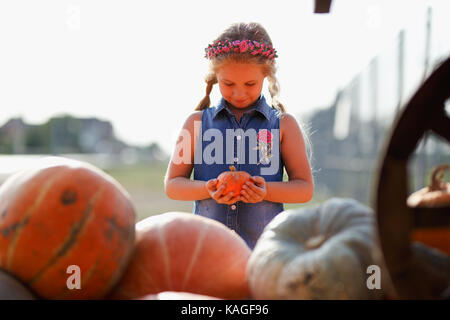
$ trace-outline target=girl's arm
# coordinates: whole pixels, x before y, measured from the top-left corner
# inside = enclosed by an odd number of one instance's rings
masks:
[[[190,115],[186,121],[177,140],[176,146],[171,158],[165,178],[165,191],[168,197],[175,200],[191,201],[212,198],[219,203],[228,204],[232,204],[239,200],[239,195],[234,195],[233,193],[223,194],[226,185],[222,185],[219,189],[216,188],[217,180],[213,179],[206,182],[190,179],[194,164],[194,158],[196,146],[196,141],[198,141],[198,130],[201,124],[201,116],[202,112],[198,111]]]
[[[314,185],[311,170],[306,151],[305,143],[299,126],[295,118],[289,114],[283,114],[280,120],[280,132],[281,154],[289,179],[287,182],[266,182],[266,194],[264,200],[283,203],[301,203],[308,202],[312,198],[314,190]]]
[[[190,179],[191,173],[194,165],[195,143],[198,133],[194,132],[196,121],[201,121],[201,110],[190,115],[184,124],[180,134],[177,140],[175,149],[171,157],[165,178],[165,191],[168,197],[172,199],[189,201],[206,199],[211,197],[205,187],[205,181],[194,181]]]

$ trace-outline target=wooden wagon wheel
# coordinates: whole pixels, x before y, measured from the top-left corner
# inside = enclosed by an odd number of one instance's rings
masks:
[[[385,147],[378,170],[379,174],[376,186],[375,207],[377,218],[378,239],[386,267],[395,292],[395,297],[402,299],[426,299],[447,298],[450,281],[450,257],[431,248],[411,241],[411,235],[414,230],[420,228],[447,227],[450,233],[450,207],[432,208],[423,209],[407,207],[408,185],[407,168],[408,160],[416,148],[418,143],[424,134],[430,130],[450,142],[450,118],[446,115],[445,102],[450,96],[450,56],[432,73],[398,115],[391,130],[391,134]]]

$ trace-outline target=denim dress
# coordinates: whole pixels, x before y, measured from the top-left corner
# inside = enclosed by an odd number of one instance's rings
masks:
[[[217,106],[208,108],[202,111],[201,125],[198,125],[199,133],[199,138],[197,142],[194,165],[194,180],[206,181],[217,178],[223,171],[229,171],[232,165],[239,171],[245,171],[254,176],[262,176],[266,182],[275,181],[282,181],[284,168],[281,157],[279,132],[281,112],[268,105],[263,95],[260,96],[252,108],[244,113],[239,122],[234,115],[228,108],[224,97]],[[193,213],[219,221],[242,237],[250,248],[253,249],[265,226],[279,213],[284,210],[283,204],[267,201],[262,201],[258,203],[247,203],[239,201],[231,205],[219,204],[213,198],[195,201]]]

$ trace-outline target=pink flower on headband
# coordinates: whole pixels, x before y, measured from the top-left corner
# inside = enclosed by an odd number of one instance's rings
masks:
[[[244,41],[240,43],[240,47],[239,48],[241,53],[244,52],[246,52],[248,50],[248,46],[247,41]]]

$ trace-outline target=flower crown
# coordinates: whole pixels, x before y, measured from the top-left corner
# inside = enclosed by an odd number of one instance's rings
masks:
[[[243,53],[247,52],[253,55],[260,55],[272,60],[278,57],[276,50],[270,45],[250,40],[239,40],[231,41],[231,39],[227,39],[223,41],[218,40],[208,46],[205,50],[205,58],[212,59],[217,56],[224,53],[234,52],[239,53]]]

